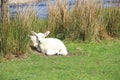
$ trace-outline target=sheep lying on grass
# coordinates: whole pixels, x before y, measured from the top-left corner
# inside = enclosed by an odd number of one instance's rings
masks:
[[[42,52],[43,53],[47,55],[56,55],[54,54],[59,55],[67,55],[68,53],[66,48],[62,41],[58,40],[60,39],[52,38],[46,38],[45,39],[46,35],[47,37],[50,32],[48,31],[44,33],[37,33],[33,31],[31,32],[32,34],[30,37],[33,43],[34,47],[36,47],[37,50]]]

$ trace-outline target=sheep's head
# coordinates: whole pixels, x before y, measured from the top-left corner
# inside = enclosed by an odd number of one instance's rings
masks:
[[[37,47],[38,45],[37,37],[34,35],[30,35],[30,38],[32,42],[34,47]]]
[[[39,41],[40,41],[49,35],[50,31],[46,31],[45,33],[37,33],[33,31],[31,31],[31,33],[30,37],[33,43],[34,48],[35,47],[38,46]]]

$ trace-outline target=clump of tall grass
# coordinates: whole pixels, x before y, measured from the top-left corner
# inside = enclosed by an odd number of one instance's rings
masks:
[[[11,56],[14,54],[15,56],[19,56],[25,54],[28,50],[29,35],[31,30],[33,29],[32,27],[35,23],[36,19],[37,19],[35,14],[33,10],[32,11],[30,7],[29,9],[29,5],[24,11],[25,12],[21,13],[18,8],[17,14],[18,15],[14,16],[14,19],[10,19],[10,20],[7,26],[7,30],[5,32],[4,29],[2,26],[0,27],[1,29],[0,46],[1,44],[0,49],[0,53],[4,55],[2,56],[6,56],[6,54],[8,59],[12,57]],[[4,34],[5,33],[7,34]]]
[[[56,37],[58,37],[62,39],[64,39],[64,38],[67,33],[66,28],[67,30],[67,26],[68,26],[70,21],[69,20],[69,16],[70,18],[69,14],[70,15],[68,11],[67,6],[66,0],[62,1],[63,0],[57,0],[55,4],[48,4],[48,22],[49,30],[54,33],[52,35]]]
[[[114,37],[112,38],[119,37],[120,35],[120,21],[119,23],[120,19],[120,16],[119,18],[120,14],[120,7],[115,7],[117,8],[113,8],[109,9],[110,8],[106,9],[106,10],[104,14],[104,18],[106,23],[108,23],[106,25],[106,29],[109,36]],[[107,15],[107,16],[106,17],[106,15]]]
[[[103,5],[102,1],[98,3],[97,3],[93,0],[88,1],[84,2],[86,1],[75,0],[77,1],[71,10],[68,10],[67,0],[61,1],[63,0],[57,0],[56,4],[54,5],[49,5],[48,8],[48,22],[49,28],[53,33],[55,37],[66,39],[73,40],[91,41],[93,40],[95,41],[99,41],[105,39],[110,39],[111,37],[115,37],[119,35],[120,33],[120,26],[119,21],[120,17],[120,8],[113,7],[103,8]],[[100,6],[101,4],[102,6]]]

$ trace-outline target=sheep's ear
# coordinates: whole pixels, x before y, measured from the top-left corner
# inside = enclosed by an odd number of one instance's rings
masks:
[[[50,31],[47,31],[44,33],[45,37],[47,37],[49,35]]]
[[[37,33],[33,31],[31,31],[31,34],[37,36]]]

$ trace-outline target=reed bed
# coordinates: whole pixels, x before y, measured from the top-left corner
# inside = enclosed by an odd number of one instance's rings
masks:
[[[56,4],[54,5],[49,5],[48,8],[49,13],[48,18],[48,24],[51,31],[54,32],[54,36],[62,39],[62,38],[70,40],[75,40],[90,41],[94,40],[95,41],[99,41],[105,39],[115,38],[119,36],[120,32],[119,30],[120,28],[119,19],[120,14],[120,10],[119,6],[117,7],[109,7],[103,8],[103,4],[102,1],[98,3],[97,3],[93,0],[92,0],[85,2],[80,2],[80,0],[77,0],[77,1],[71,10],[68,9],[67,1],[66,0],[62,1],[63,0],[57,0]]]
[[[12,17],[10,20],[7,26],[7,27],[6,31],[3,26],[2,28],[2,23],[0,27],[1,28],[0,30],[1,34],[0,37],[1,35],[0,40],[0,52],[2,56],[8,59],[9,59],[14,55],[15,57],[19,57],[19,56],[24,54],[27,53],[28,49],[29,37],[30,31],[33,29],[32,26],[34,27],[36,27],[32,24],[36,22],[36,16],[33,10],[29,6],[24,9],[25,10],[22,14],[20,11],[18,6],[17,9],[18,7],[17,11],[17,15],[14,16],[14,20]]]
[[[85,41],[89,42],[92,41],[96,41],[107,40],[115,38],[119,38],[120,34],[120,10],[119,6],[117,7],[108,7],[104,8],[100,5],[102,5],[102,2],[97,3],[91,0],[87,2],[80,2],[80,0],[76,0],[78,1],[72,6],[72,9],[69,9],[68,4],[66,0],[56,0],[56,3],[54,4],[49,4],[49,2],[47,6],[48,8],[48,19],[42,20],[38,19],[36,16],[36,12],[34,12],[34,7],[31,8],[30,6],[25,9],[24,8],[24,13],[20,13],[18,7],[18,13],[14,19],[10,19],[9,24],[6,31],[3,28],[1,24],[0,25],[0,52],[2,56],[9,55],[8,59],[13,54],[18,56],[27,53],[30,47],[28,46],[30,46],[29,39],[30,41],[29,35],[31,30],[33,30],[37,32],[44,32],[48,30],[51,31],[50,37],[55,37],[63,40],[74,41]]]

